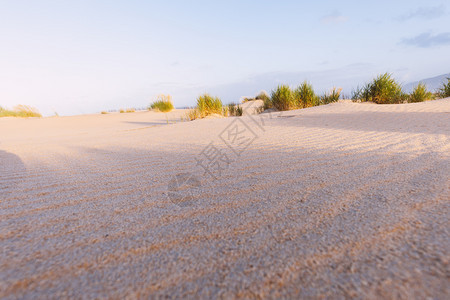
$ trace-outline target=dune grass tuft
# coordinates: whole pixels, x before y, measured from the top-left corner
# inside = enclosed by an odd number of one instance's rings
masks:
[[[201,118],[203,118],[209,115],[214,114],[218,114],[223,115],[223,105],[221,100],[217,97],[213,97],[208,94],[203,94],[197,98],[197,109]]]
[[[190,109],[186,112],[185,117],[186,119],[191,121],[196,119],[200,118],[200,114],[197,108],[194,108]]]
[[[447,83],[444,82],[440,88],[439,88],[437,93],[438,97],[443,98],[445,98],[450,97],[450,78],[447,78]]]
[[[330,93],[326,93],[320,97],[320,104],[325,105],[330,103],[337,102],[339,99],[341,94],[342,88],[338,88],[334,87],[335,88],[331,89]]]
[[[270,96],[269,95],[266,91],[263,90],[259,92],[255,98],[257,100],[261,100],[265,102],[266,101],[270,100]]]
[[[231,103],[226,106],[226,116],[242,116],[243,114],[243,108],[239,105],[235,103]]]
[[[427,88],[425,84],[423,83],[419,83],[414,89],[412,93],[409,95],[408,102],[413,103],[418,102],[422,102],[426,100],[429,100],[433,98],[433,94],[427,90]]]
[[[305,108],[319,105],[319,99],[315,94],[313,87],[313,86],[306,81],[305,81],[297,87],[294,92],[295,104],[295,108]]]
[[[157,100],[152,103],[149,108],[160,112],[169,112],[174,109],[174,107],[172,101],[172,97],[169,95],[164,95],[162,94],[157,97]]]
[[[257,100],[262,100],[264,103],[263,109],[262,110],[268,109],[273,107],[270,95],[265,91],[264,90],[259,93],[258,94],[255,98]]]
[[[401,85],[395,81],[391,74],[387,73],[378,76],[368,83],[362,88],[358,88],[354,93],[352,97],[353,100],[361,100],[362,102],[366,102],[370,101],[379,104],[388,104],[401,103],[408,97],[403,93]]]
[[[276,89],[272,91],[271,95],[271,99],[272,105],[275,108],[280,111],[284,111],[296,108],[295,102],[294,93],[288,85],[279,85]]]
[[[38,111],[38,110],[32,107],[24,105],[18,105],[13,108],[13,110],[10,110],[0,107],[0,117],[21,117],[25,118],[32,117],[42,117],[42,116]]]
[[[294,91],[287,85],[279,85],[276,89],[272,91],[270,99],[264,101],[264,109],[272,108],[273,107],[281,111],[286,110],[299,109],[332,103],[339,100],[342,89],[333,88],[329,93],[327,93],[320,97],[316,95],[312,85],[306,81],[303,81]]]

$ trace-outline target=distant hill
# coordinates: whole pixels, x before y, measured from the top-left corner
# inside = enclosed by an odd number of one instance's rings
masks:
[[[445,74],[441,75],[435,77],[423,79],[419,81],[413,82],[403,85],[404,91],[409,93],[412,92],[413,88],[420,82],[426,84],[428,90],[432,91],[433,92],[437,90],[437,89],[441,87],[443,82],[446,82],[447,78],[450,78],[450,73]]]

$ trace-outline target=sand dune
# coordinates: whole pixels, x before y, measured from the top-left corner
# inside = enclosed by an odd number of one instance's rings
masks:
[[[326,298],[360,297],[369,298],[425,298],[446,299],[450,293],[449,187],[450,161],[450,98],[422,103],[394,105],[361,104],[345,102],[301,110],[235,118],[210,119],[180,122],[183,111],[174,111],[167,117],[176,124],[167,124],[165,115],[151,112],[33,119],[0,119],[0,239],[2,250],[0,265],[0,298],[105,298],[143,297],[230,298]]]

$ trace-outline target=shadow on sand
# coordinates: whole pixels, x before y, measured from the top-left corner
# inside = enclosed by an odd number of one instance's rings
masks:
[[[26,170],[25,166],[21,159],[17,155],[1,150],[0,151],[0,193],[12,193],[13,189],[19,182],[23,174]]]

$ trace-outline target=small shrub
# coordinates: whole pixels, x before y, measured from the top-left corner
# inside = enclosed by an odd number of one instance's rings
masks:
[[[240,105],[233,103],[231,103],[226,106],[227,114],[229,116],[242,116],[243,114],[243,109]]]
[[[128,109],[127,108],[125,112],[127,113],[131,113],[136,111],[135,110],[134,108],[129,108]]]
[[[192,108],[194,109],[191,109],[187,111],[185,116],[187,120],[191,120],[190,121],[200,118],[200,114],[197,108]]]
[[[264,107],[263,105],[262,110],[264,110],[268,109],[273,108],[273,103],[271,99],[266,100],[264,102]]]
[[[329,92],[331,93],[327,93],[320,97],[320,104],[324,104],[325,105],[333,102],[337,102],[339,99],[341,94],[342,88],[335,89],[337,88],[335,87]]]
[[[119,113],[125,113],[125,110],[123,109],[121,109],[120,108]]]
[[[354,102],[355,102],[362,99],[362,93],[364,89],[365,88],[362,88],[358,86],[356,89],[352,90],[351,97],[350,99]]]
[[[108,112],[104,111],[102,111],[101,114],[108,114]]]
[[[450,97],[450,78],[447,78],[447,83],[443,83],[441,87],[439,88],[438,92],[438,96],[442,98],[445,98]]]
[[[236,111],[236,116],[242,116],[243,114],[243,108],[241,106],[237,106]]]
[[[228,117],[226,116],[230,116],[229,106],[230,104],[223,106],[222,111],[223,116]]]
[[[257,100],[261,100],[264,102],[264,106],[261,109],[262,111],[266,109],[272,108],[273,107],[272,102],[270,97],[266,91],[262,91],[258,93],[258,95],[254,98]]]
[[[310,84],[306,81],[304,81],[300,86],[299,85],[295,91],[294,90],[295,106],[297,108],[305,108],[315,106],[319,104],[318,98],[315,94],[314,90],[311,84]]]
[[[279,85],[276,90],[272,91],[271,96],[271,100],[273,107],[274,107],[278,110],[283,111],[293,109],[295,108],[295,103],[294,94],[288,85]]]
[[[151,109],[162,112],[168,112],[174,109],[174,107],[172,101],[172,97],[169,95],[164,95],[162,94],[158,96],[156,101],[155,101],[150,105],[150,109]]]
[[[433,94],[427,90],[426,85],[422,83],[419,83],[414,89],[412,93],[409,96],[408,102],[412,103],[419,102],[423,102],[423,101],[431,99],[433,96]]]
[[[255,99],[258,100],[269,100],[270,98],[269,94],[267,92],[263,90],[264,91],[260,91],[256,96]]]
[[[217,97],[213,97],[208,94],[200,95],[197,99],[197,108],[199,112],[201,118],[205,117],[212,114],[223,114],[223,111],[222,106],[223,108],[222,101]]]
[[[351,97],[353,98],[355,97],[362,101],[371,101],[378,104],[389,104],[400,103],[404,101],[407,97],[403,92],[400,84],[395,81],[389,73],[385,73],[377,77],[371,82],[367,84],[361,89],[357,89],[357,92]]]
[[[10,110],[0,107],[0,117],[25,117],[23,118],[32,117],[42,117],[42,116],[38,111],[38,110],[32,107],[24,105],[18,105],[13,108],[13,110]]]
[[[226,106],[227,114],[229,116],[235,116],[236,112],[236,105],[235,103],[231,103]]]

